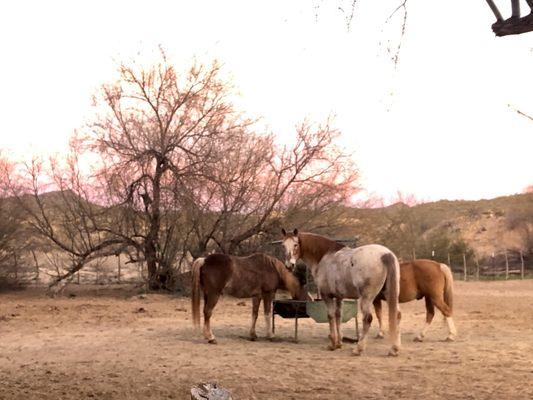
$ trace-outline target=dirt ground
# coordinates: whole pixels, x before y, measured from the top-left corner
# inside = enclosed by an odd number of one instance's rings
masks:
[[[246,340],[251,315],[250,302],[227,297],[216,307],[214,317],[214,331],[219,343],[208,345],[192,327],[188,299],[160,294],[141,295],[130,287],[113,288],[69,287],[62,297],[51,299],[41,291],[31,290],[0,294],[0,399],[188,399],[191,387],[196,383],[213,380],[231,391],[235,400],[250,399],[371,399],[380,398],[435,399],[453,398],[464,399],[518,399],[533,398],[533,280],[500,282],[457,282],[455,300],[458,340],[452,343],[443,342],[447,330],[439,314],[423,343],[414,343],[413,338],[425,321],[423,300],[402,305],[402,354],[397,358],[386,357],[388,343],[372,337],[377,332],[374,324],[366,354],[360,357],[351,356],[351,344],[334,352],[326,351],[327,324],[317,324],[308,319],[300,320],[300,343],[292,343],[293,321],[276,318],[276,342],[261,340],[254,342]],[[264,319],[259,317],[258,334],[264,334]],[[352,320],[344,330],[354,329]]]

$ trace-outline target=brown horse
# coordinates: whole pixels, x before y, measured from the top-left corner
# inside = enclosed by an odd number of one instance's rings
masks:
[[[259,253],[244,257],[240,257],[221,254],[212,254],[206,257],[195,260],[192,267],[192,313],[194,326],[200,326],[200,290],[204,294],[204,337],[211,343],[217,343],[209,324],[212,312],[219,299],[220,295],[224,293],[240,298],[252,298],[252,322],[250,332],[251,341],[257,338],[255,327],[261,300],[263,300],[263,304],[267,330],[267,337],[272,339],[271,312],[272,302],[278,289],[284,289],[289,291],[293,298],[298,298],[301,293],[301,286],[298,280],[285,266],[282,262],[275,258],[265,254]]]
[[[310,233],[300,232],[296,229],[291,233],[281,230],[284,236],[282,242],[285,249],[287,262],[294,265],[298,259],[303,260],[310,269],[318,289],[323,298],[327,309],[330,328],[330,336],[331,343],[327,349],[334,350],[341,347],[341,307],[343,298],[359,298],[363,315],[363,332],[353,353],[358,356],[364,351],[366,344],[366,337],[372,321],[372,303],[385,285],[386,289],[386,297],[389,308],[389,324],[391,328],[389,332],[392,346],[388,355],[397,355],[400,349],[401,343],[399,324],[400,320],[400,312],[398,303],[399,289],[399,263],[397,257],[386,247],[375,244],[362,246],[355,248],[348,248],[325,237]]]
[[[445,317],[448,327],[449,333],[446,340],[453,341],[457,333],[452,317],[453,305],[453,276],[451,270],[447,265],[430,260],[421,259],[408,262],[404,262],[400,264],[400,287],[399,302],[403,303],[424,298],[426,307],[426,322],[424,327],[420,333],[413,339],[416,341],[422,341],[431,323],[435,313],[434,307],[437,307]],[[381,300],[385,299],[383,290],[374,300],[374,306],[379,325],[379,331],[376,337],[383,337],[381,310]]]

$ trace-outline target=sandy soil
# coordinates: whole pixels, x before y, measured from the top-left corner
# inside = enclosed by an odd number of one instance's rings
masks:
[[[0,399],[188,399],[190,388],[200,381],[213,380],[232,391],[235,399],[363,399],[386,398],[431,399],[451,398],[466,399],[533,399],[533,280],[520,281],[456,283],[456,323],[460,334],[455,343],[443,342],[447,331],[439,314],[424,343],[413,343],[413,338],[425,319],[423,301],[403,305],[402,335],[404,347],[399,358],[386,357],[388,345],[384,340],[369,339],[367,353],[361,357],[351,356],[351,344],[335,352],[326,351],[327,325],[301,319],[299,343],[292,343],[293,321],[276,318],[278,340],[251,342],[243,338],[249,330],[250,300],[239,306],[240,300],[226,297],[215,309],[214,330],[220,344],[209,346],[191,326],[188,299],[159,294],[149,294],[142,298],[130,288],[110,289],[70,288],[63,297],[52,299],[38,291],[30,290],[0,295]],[[257,333],[263,334],[264,321],[260,316]],[[352,320],[345,329],[354,329]]]

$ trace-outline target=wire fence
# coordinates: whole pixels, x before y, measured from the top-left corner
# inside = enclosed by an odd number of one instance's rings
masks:
[[[452,257],[448,256],[447,260],[434,260],[448,264],[453,271],[455,280],[472,281],[522,279],[533,279],[533,255],[514,250],[503,250],[484,257],[477,257],[472,254],[456,254]],[[69,263],[65,256],[59,253],[50,255],[42,253],[41,255],[13,260],[12,264],[0,268],[0,287],[2,284],[2,280],[27,285],[47,285],[54,281],[58,276],[66,271],[66,267]],[[142,263],[129,263],[124,255],[107,257],[90,263],[72,277],[69,282],[76,284],[103,284],[136,283],[146,282],[147,278],[146,266]],[[314,289],[313,280],[308,269],[301,262],[295,272],[303,284],[307,283],[310,290]],[[273,248],[275,256],[282,257],[279,253],[279,246]],[[187,273],[188,268],[184,267],[180,269],[182,273]]]
[[[531,254],[526,254],[522,251],[510,250],[505,250],[498,252],[494,252],[490,255],[479,259],[474,256],[467,257],[464,253],[462,262],[450,262],[449,265],[454,273],[455,278],[466,281],[473,280],[495,280],[524,279],[533,278],[533,258]]]
[[[67,272],[70,264],[68,256],[58,252],[50,252],[48,253],[37,253],[30,257],[20,257],[5,265],[0,267],[0,287],[2,283],[12,286],[37,286],[48,285],[56,280],[58,276]],[[140,263],[128,263],[125,255],[106,257],[92,261],[70,278],[68,282],[76,284],[95,284],[140,283],[146,281],[146,267]]]

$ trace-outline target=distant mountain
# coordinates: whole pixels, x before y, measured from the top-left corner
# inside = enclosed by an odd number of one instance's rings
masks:
[[[520,228],[522,222],[530,225],[533,241],[533,192],[485,200],[473,201],[452,201],[444,200],[410,206],[400,203],[380,208],[344,208],[333,213],[334,217],[324,215],[322,222],[319,218],[317,231],[332,236],[343,238],[359,237],[358,244],[373,243],[384,243],[394,249],[410,241],[419,243],[420,239],[444,236],[464,240],[481,258],[506,249],[517,250],[524,247],[524,231]],[[62,192],[56,191],[43,194],[40,198],[45,207],[54,215],[54,211],[62,208],[66,200],[77,202],[79,206],[94,210],[101,208],[102,206],[87,202],[72,192]],[[28,195],[29,204],[36,206],[35,200]],[[305,210],[298,220],[306,221]]]
[[[413,225],[420,236],[427,236],[439,233],[461,238],[482,257],[506,249],[520,249],[523,245],[523,231],[517,228],[517,221],[531,224],[533,220],[533,192],[509,196],[505,196],[487,200],[471,201],[454,201],[444,200],[410,206],[402,203],[398,203],[387,207],[367,209],[361,208],[347,209],[339,234],[345,236],[360,236],[360,243],[382,242],[395,223],[405,226],[406,233],[409,233],[409,225]]]

